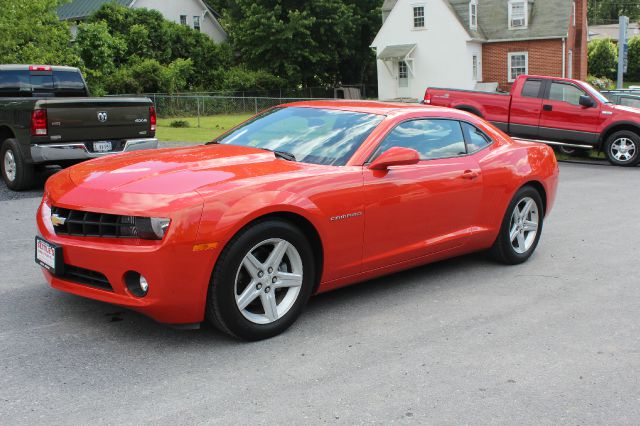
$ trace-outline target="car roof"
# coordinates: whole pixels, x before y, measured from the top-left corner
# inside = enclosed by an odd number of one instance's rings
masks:
[[[387,102],[377,101],[332,100],[313,100],[311,101],[302,101],[283,104],[282,107],[304,107],[311,108],[332,109],[379,115],[393,115],[417,112],[424,112],[429,109],[429,112],[438,113],[451,112],[452,110],[448,108],[438,107],[414,103]]]
[[[0,64],[0,71],[29,71],[31,67],[37,67],[41,66],[46,67],[51,67],[51,71],[79,71],[79,69],[75,67],[63,66],[52,66],[36,64],[24,65],[26,64]]]

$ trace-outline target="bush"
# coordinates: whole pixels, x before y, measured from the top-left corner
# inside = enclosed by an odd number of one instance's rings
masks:
[[[588,43],[588,68],[591,75],[602,76],[612,79],[616,78],[617,70],[617,62],[618,58],[616,46],[611,39],[597,39]]]
[[[589,75],[586,80],[591,85],[598,90],[603,90],[614,89],[615,87],[614,81],[606,77],[598,77]]]
[[[174,120],[170,122],[170,127],[175,128],[186,128],[190,127],[190,125],[188,121],[184,120]]]
[[[630,38],[628,45],[628,67],[626,75],[627,80],[632,81],[640,81],[640,35]]]

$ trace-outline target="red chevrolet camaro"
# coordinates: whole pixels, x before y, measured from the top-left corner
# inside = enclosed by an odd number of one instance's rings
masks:
[[[207,320],[230,335],[253,340],[274,336],[289,327],[302,311],[310,296],[371,278],[469,252],[488,250],[499,260],[511,265],[527,260],[537,246],[545,216],[549,213],[556,193],[558,167],[552,149],[542,144],[516,142],[475,116],[455,110],[425,106],[364,102],[317,101],[283,105],[260,114],[204,146],[136,152],[98,159],[63,170],[49,179],[37,216],[36,258],[52,288],[137,310],[161,322],[191,327]]]

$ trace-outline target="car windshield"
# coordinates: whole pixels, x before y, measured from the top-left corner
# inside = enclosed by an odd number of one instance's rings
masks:
[[[339,166],[345,165],[350,158],[371,132],[385,117],[380,115],[338,110],[303,107],[288,107],[268,111],[220,138],[216,143],[253,147],[292,154],[296,161],[317,164]]]

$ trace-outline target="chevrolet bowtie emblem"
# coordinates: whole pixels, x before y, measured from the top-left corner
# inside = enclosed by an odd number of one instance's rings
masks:
[[[66,218],[58,215],[59,214],[52,214],[51,217],[51,221],[54,227],[55,226],[61,226],[65,224],[66,220]]]

